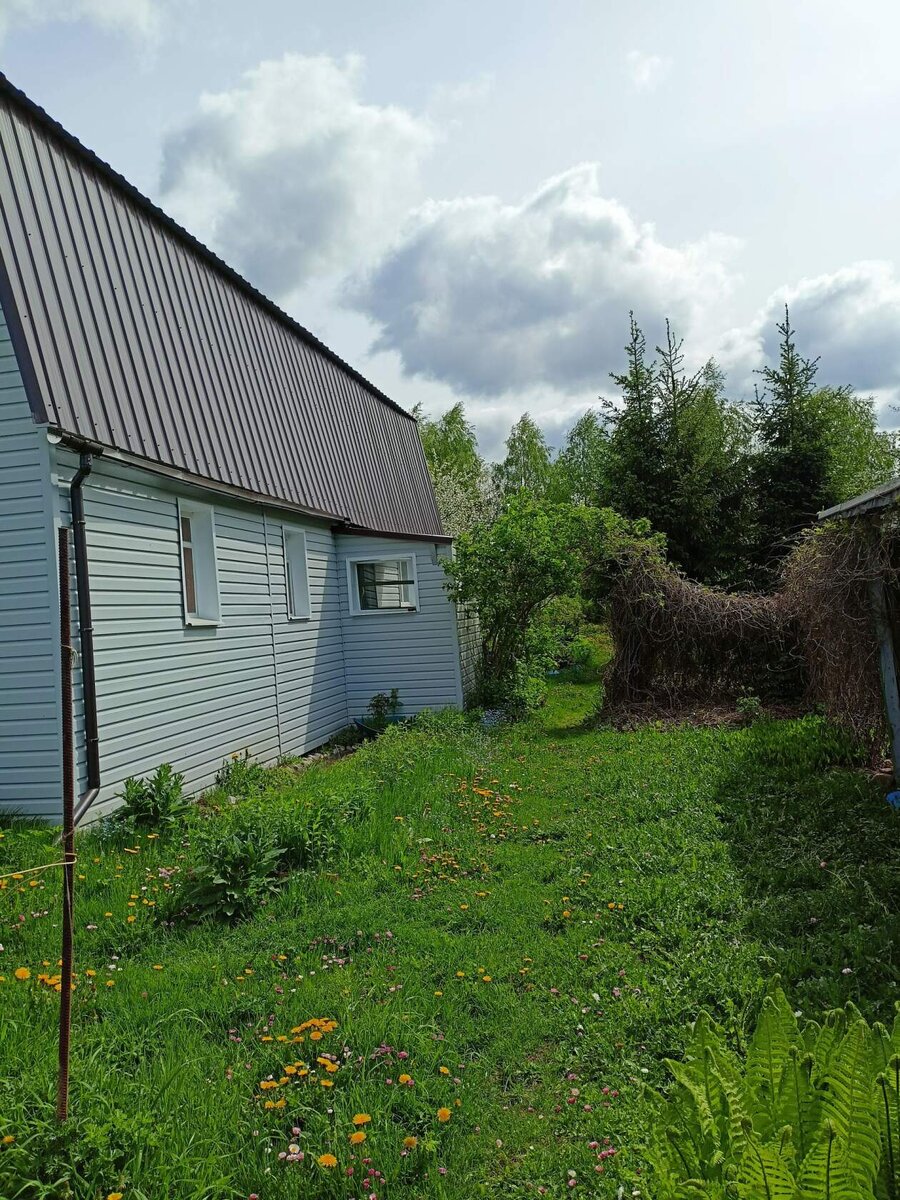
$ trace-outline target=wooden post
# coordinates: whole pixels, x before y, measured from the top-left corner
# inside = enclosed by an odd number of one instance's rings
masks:
[[[900,689],[898,683],[893,634],[888,611],[886,592],[883,578],[879,576],[869,581],[869,591],[880,654],[880,667],[884,700],[891,731],[893,772],[895,783],[900,782]]]

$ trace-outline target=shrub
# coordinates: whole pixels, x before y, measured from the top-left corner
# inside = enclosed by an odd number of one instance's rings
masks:
[[[867,1200],[897,1197],[900,1178],[900,1015],[891,1033],[881,1024],[871,1028],[853,1006],[827,1014],[821,1025],[810,1021],[801,1029],[782,991],[777,986],[764,1000],[756,1027],[743,1056],[729,1046],[723,1030],[704,1012],[695,1023],[683,1062],[668,1062],[675,1083],[665,1097],[656,1096],[657,1115],[649,1158],[655,1171],[657,1200],[681,1200],[691,1196],[741,1200]]]
[[[200,831],[195,840],[196,861],[178,898],[180,913],[198,919],[216,917],[234,921],[249,915],[269,898],[279,887],[278,873],[280,861],[284,852],[267,830],[253,822],[243,822],[223,830],[218,826]]]
[[[379,728],[384,728],[390,723],[391,719],[397,717],[403,706],[397,688],[393,688],[389,693],[384,692],[375,694],[368,703],[367,708],[369,723]]]
[[[736,708],[738,713],[747,724],[751,724],[760,718],[762,711],[762,703],[759,697],[750,693],[745,693],[736,699]]]
[[[156,829],[174,824],[185,815],[190,806],[183,794],[183,774],[174,771],[170,764],[162,763],[152,775],[144,779],[129,777],[124,782],[121,796],[122,806],[115,816],[122,822],[130,822],[136,827]]]

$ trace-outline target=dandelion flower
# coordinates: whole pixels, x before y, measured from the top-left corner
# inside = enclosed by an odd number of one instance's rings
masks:
[[[366,1133],[361,1130],[357,1130],[349,1135],[349,1140],[352,1145],[358,1145],[363,1143],[366,1139]]]
[[[356,1113],[352,1119],[354,1126],[360,1127],[369,1124],[372,1120],[371,1115],[364,1113]]]
[[[318,1157],[317,1161],[320,1166],[331,1169],[337,1166],[337,1159],[333,1154],[325,1153]]]
[[[439,1066],[439,1073],[443,1075],[449,1075],[450,1073],[449,1068],[443,1065]]]
[[[408,1073],[403,1073],[398,1076],[398,1083],[402,1085],[406,1085],[412,1082],[412,1078]]]
[[[2,1144],[6,1146],[11,1145],[15,1142],[15,1135],[7,1135],[2,1138]]]
[[[123,1200],[123,1193],[121,1192],[108,1193],[107,1200]]]
[[[407,1149],[415,1149],[418,1144],[418,1139],[414,1136],[407,1136],[403,1142],[403,1146]]]
[[[17,980],[24,981],[29,979],[31,974],[30,970],[25,967],[19,967],[14,971],[14,975]]]
[[[450,1109],[446,1107],[442,1107],[437,1110],[437,1118],[439,1122],[444,1123],[448,1122],[451,1119],[452,1113]]]

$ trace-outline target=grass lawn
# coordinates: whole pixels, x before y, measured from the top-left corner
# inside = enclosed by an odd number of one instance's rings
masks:
[[[251,920],[233,925],[167,926],[156,918],[177,893],[194,851],[193,823],[158,837],[82,836],[79,849],[71,1123],[62,1131],[54,1124],[59,890],[58,871],[6,882],[0,903],[0,1197],[165,1200],[341,1198],[654,1196],[640,1159],[648,1114],[641,1088],[665,1080],[662,1058],[679,1054],[684,1025],[705,1005],[740,1029],[766,978],[779,972],[795,1007],[809,1013],[853,998],[869,1018],[888,1017],[898,996],[898,821],[875,784],[846,764],[846,751],[816,718],[735,729],[649,729],[627,734],[588,727],[599,689],[593,680],[560,677],[539,717],[492,734],[456,726],[393,731],[346,760],[277,774],[271,786],[297,804],[360,796],[356,819],[336,821],[337,847],[316,870],[296,871]],[[0,841],[0,873],[57,860],[58,850],[47,831],[14,825]]]

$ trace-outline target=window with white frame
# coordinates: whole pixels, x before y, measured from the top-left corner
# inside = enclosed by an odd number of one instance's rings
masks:
[[[414,555],[379,558],[354,559],[348,560],[348,577],[351,611],[355,613],[364,613],[378,611],[415,611],[418,607],[418,594]]]
[[[182,586],[185,625],[217,624],[221,618],[216,560],[213,510],[208,506],[179,500],[179,532],[181,552]]]
[[[288,615],[291,620],[307,620],[311,615],[306,534],[302,530],[284,528],[284,546]]]

